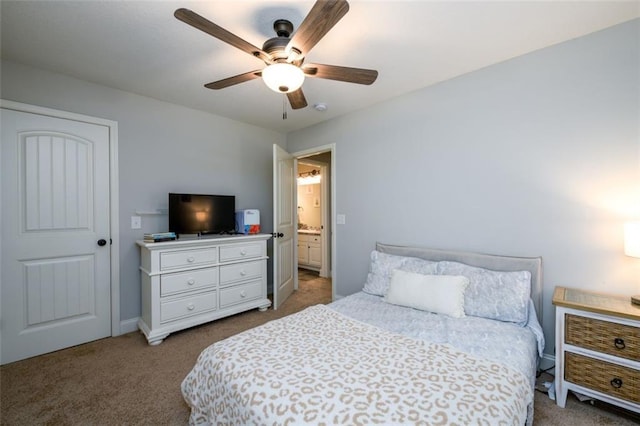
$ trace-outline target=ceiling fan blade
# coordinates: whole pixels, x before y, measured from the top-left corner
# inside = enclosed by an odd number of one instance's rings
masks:
[[[257,47],[203,17],[188,9],[184,8],[180,8],[174,12],[174,16],[178,19],[202,31],[251,55],[259,58],[266,62],[272,62],[268,54]]]
[[[372,84],[377,79],[378,71],[374,70],[319,64],[306,64],[302,68],[306,76],[340,81],[368,85]]]
[[[287,97],[291,105],[292,109],[300,109],[305,107],[308,105],[305,97],[303,93],[301,88],[293,92],[287,93]]]
[[[349,6],[346,0],[317,0],[313,7],[293,35],[286,48],[286,52],[290,53],[293,47],[300,52],[300,56],[304,57],[349,10]]]
[[[248,81],[257,78],[261,77],[262,70],[257,70],[248,72],[206,84],[205,85],[206,88],[217,90]]]

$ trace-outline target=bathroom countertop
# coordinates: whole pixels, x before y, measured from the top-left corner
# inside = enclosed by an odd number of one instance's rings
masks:
[[[321,231],[320,230],[304,229],[300,229],[299,228],[298,233],[316,235],[321,235]]]

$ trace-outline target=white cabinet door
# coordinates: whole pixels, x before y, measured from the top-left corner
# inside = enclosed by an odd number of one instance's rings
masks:
[[[298,264],[303,265],[307,265],[309,261],[308,244],[308,236],[302,233],[298,233],[298,245],[297,243],[298,251]]]
[[[298,246],[298,263],[302,265],[305,265],[309,263],[309,255],[308,246],[306,242],[302,242],[301,244],[299,241]]]
[[[313,242],[308,243],[308,264],[315,267],[320,268],[322,265],[322,249],[321,244]]]

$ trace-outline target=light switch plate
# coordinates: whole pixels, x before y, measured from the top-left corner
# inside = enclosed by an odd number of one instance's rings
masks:
[[[131,219],[131,229],[141,229],[141,216],[132,216]]]
[[[346,215],[344,214],[337,214],[336,218],[336,222],[338,225],[342,225],[346,224]]]

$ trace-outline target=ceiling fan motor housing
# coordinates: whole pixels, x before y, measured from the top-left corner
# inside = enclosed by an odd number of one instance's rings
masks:
[[[289,37],[275,37],[265,41],[262,50],[265,52],[276,62],[279,60],[286,60],[288,56],[285,52],[285,48],[289,42]]]

